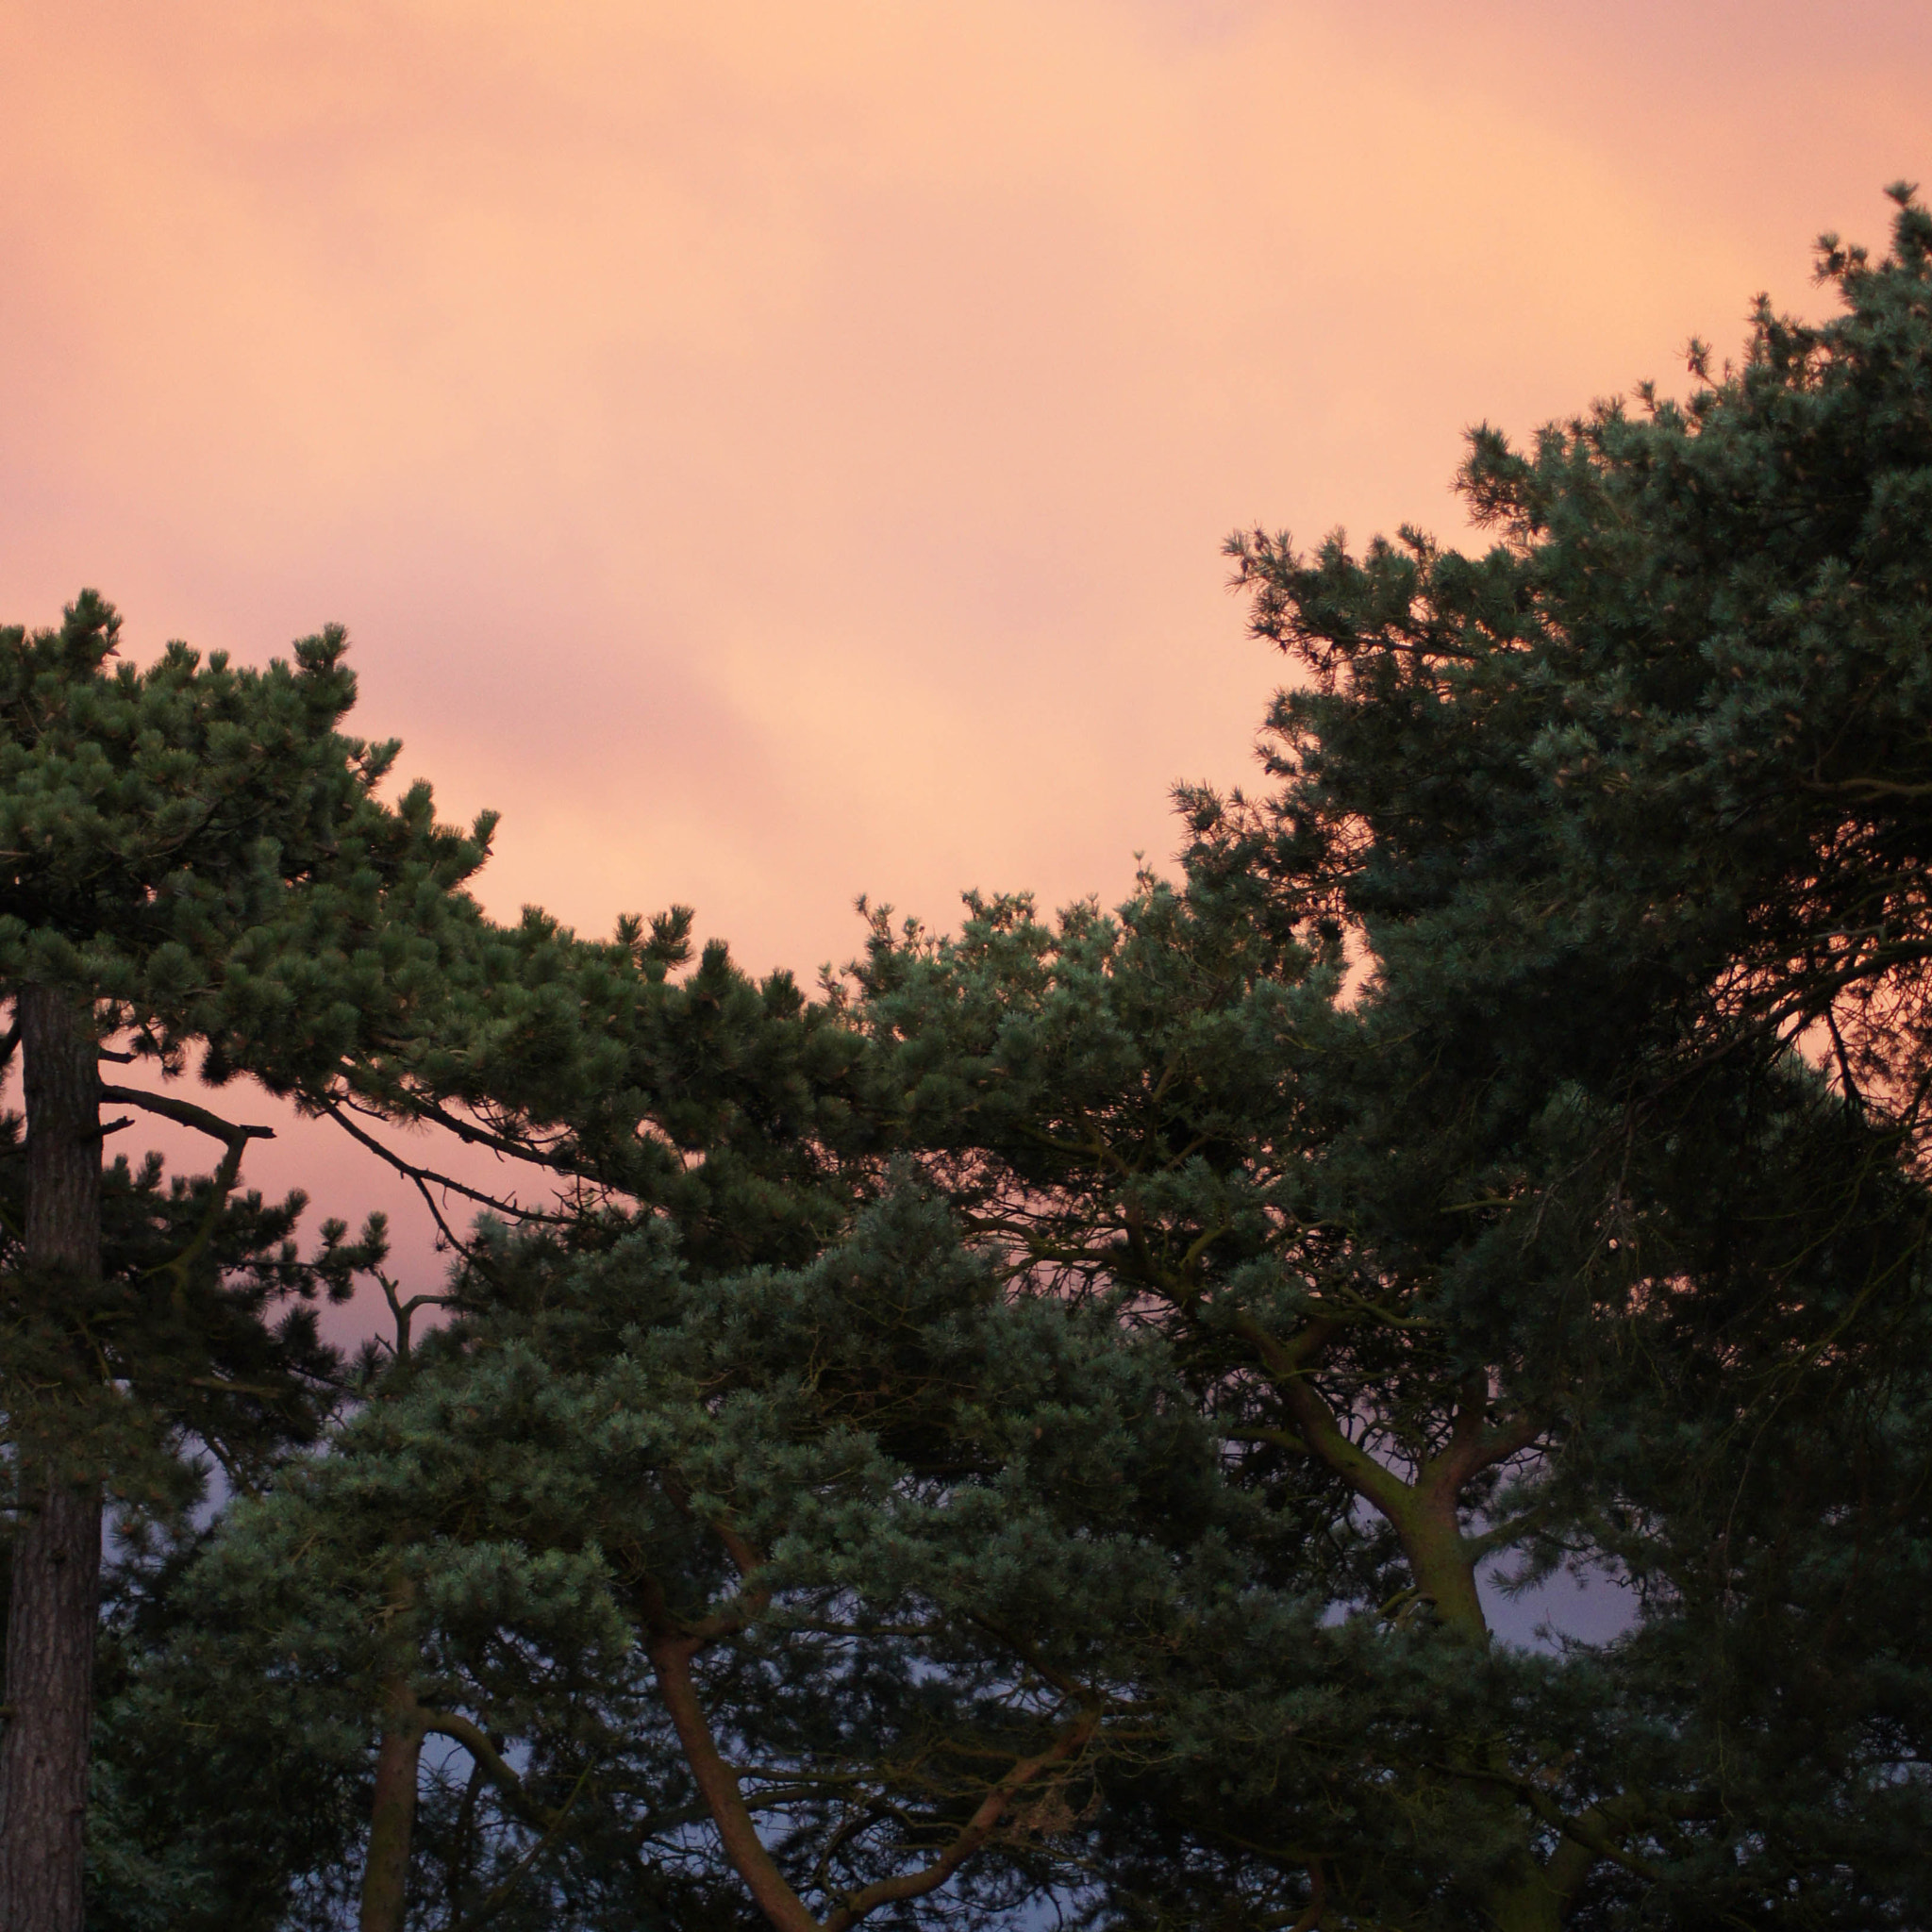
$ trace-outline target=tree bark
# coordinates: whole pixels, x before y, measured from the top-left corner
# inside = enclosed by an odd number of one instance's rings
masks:
[[[84,1835],[101,1551],[102,1507],[98,1477],[71,1466],[74,1442],[27,1433],[15,1446],[18,1509],[6,1661],[8,1715],[0,1749],[0,1924],[8,1932],[83,1932]],[[26,986],[16,995],[27,1124],[28,1188],[25,1261],[57,1294],[61,1278],[78,1284],[99,1277],[101,1234],[97,1046],[86,1008],[49,989]]]
[[[414,1817],[417,1806],[419,1763],[426,1728],[426,1717],[406,1679],[391,1680],[377,1759],[369,1846],[360,1898],[358,1932],[403,1932]]]

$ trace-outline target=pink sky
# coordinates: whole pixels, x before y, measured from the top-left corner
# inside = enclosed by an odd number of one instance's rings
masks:
[[[120,603],[136,657],[175,636],[259,660],[330,618],[351,626],[369,736],[398,736],[451,816],[505,813],[484,896],[502,914],[534,899],[586,929],[682,899],[754,969],[846,957],[859,891],[946,924],[964,886],[1118,897],[1141,851],[1171,850],[1166,788],[1179,776],[1239,781],[1275,664],[1247,641],[1216,548],[1234,525],[1458,527],[1447,489],[1465,425],[1485,416],[1518,431],[1651,375],[1674,385],[1690,333],[1734,347],[1753,292],[1810,308],[1809,241],[1826,225],[1881,242],[1887,180],[1932,175],[1932,10],[1908,5],[1269,4],[1269,0],[734,0],[509,5],[501,0],[0,1],[0,620],[46,623],[82,583]],[[285,1141],[256,1168],[269,1183],[318,1171],[358,1202],[384,1191]]]

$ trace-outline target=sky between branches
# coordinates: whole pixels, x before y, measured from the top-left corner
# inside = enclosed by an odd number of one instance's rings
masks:
[[[331,618],[355,634],[364,731],[406,739],[403,774],[434,779],[447,815],[506,814],[485,895],[500,914],[535,899],[588,930],[681,899],[754,969],[846,957],[859,891],[945,923],[965,885],[1118,897],[1140,850],[1165,856],[1173,779],[1239,779],[1275,665],[1245,641],[1216,546],[1234,525],[1460,527],[1447,491],[1464,426],[1484,415],[1518,431],[1651,375],[1678,387],[1687,336],[1735,345],[1753,291],[1810,309],[1808,241],[1826,225],[1881,243],[1884,181],[1932,175],[1932,14],[1900,4],[1272,0],[0,0],[0,619],[47,623],[83,582],[121,604],[135,655],[176,635],[258,661]],[[263,1180],[314,1176],[314,1154],[282,1144],[253,1164]]]

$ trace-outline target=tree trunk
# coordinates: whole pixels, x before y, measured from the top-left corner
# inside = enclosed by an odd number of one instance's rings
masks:
[[[17,1442],[17,1507],[6,1667],[8,1715],[0,1751],[0,1925],[8,1932],[82,1932],[85,1817],[103,1513],[98,1477],[66,1464],[75,1443],[34,1431]],[[28,1184],[25,1261],[56,1293],[60,1276],[81,1283],[99,1276],[101,1239],[97,1048],[86,1008],[47,988],[26,987],[16,995],[27,1126]]]
[[[425,1737],[425,1721],[413,1690],[405,1679],[391,1682],[376,1768],[369,1846],[360,1898],[359,1932],[403,1932],[413,1824],[417,1803],[419,1763]]]
[[[1487,1648],[1491,1637],[1476,1578],[1477,1564],[1472,1557],[1461,1532],[1457,1496],[1452,1492],[1443,1496],[1421,1498],[1393,1522],[1419,1591],[1432,1602],[1439,1624],[1472,1642]]]

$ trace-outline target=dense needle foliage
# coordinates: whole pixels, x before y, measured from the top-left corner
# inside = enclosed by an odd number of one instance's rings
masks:
[[[218,1185],[111,1169],[99,1279],[100,1384],[142,1419],[156,1490],[108,1608],[94,1815],[94,1927],[756,1927],[1082,1923],[1112,1932],[1608,1932],[1741,1925],[1837,1932],[1925,1924],[1932,1805],[1932,219],[1902,187],[1888,256],[1824,243],[1831,318],[1803,325],[1760,305],[1740,364],[1548,427],[1527,448],[1475,431],[1462,486],[1489,549],[1246,533],[1229,546],[1258,635],[1291,658],[1257,793],[1183,790],[1180,864],[1110,913],[973,894],[957,936],[874,917],[865,957],[818,1002],[690,948],[684,913],[583,943],[538,915],[497,929],[459,891],[482,846],[369,800],[382,836],[425,858],[423,938],[369,920],[352,1015],[304,991],[316,939],[194,941],[201,887],[124,906],[86,948],[0,926],[10,985],[57,971],[167,1066],[189,1038],[354,1126],[412,1117],[546,1164],[566,1192],[467,1235],[434,1333],[395,1332],[351,1371],[272,1306],[382,1267],[379,1227],[298,1258],[290,1216]],[[1506,1640],[1498,1606],[1572,1570],[1622,1609],[1603,1641]],[[201,1443],[249,1491],[210,1523],[181,1513]],[[158,1268],[188,1297],[199,1356],[170,1339]],[[241,840],[236,904],[264,879],[284,860]],[[26,825],[36,766],[14,760],[0,786]],[[11,1310],[47,1278],[8,1257]]]
[[[771,1864],[747,1874],[767,1907],[902,1924],[957,1870],[941,1916],[994,1920],[1062,1870],[1040,1832],[1093,1803],[1089,1746],[1133,1656],[1157,1654],[1226,1579],[1209,1442],[1161,1353],[1100,1313],[1002,1296],[992,1272],[961,1250],[949,1214],[903,1174],[809,1267],[694,1275],[662,1225],[644,1224],[602,1251],[571,1256],[541,1241],[486,1241],[457,1280],[458,1320],[385,1371],[324,1459],[289,1471],[268,1498],[234,1507],[185,1584],[133,1613],[128,1635],[147,1644],[116,1706],[129,1755],[116,1760],[151,1843],[176,1842],[240,1763],[259,1763],[275,1810],[240,1842],[243,1863],[323,1810],[352,1823],[368,1739],[402,1696],[425,1735],[464,1746],[466,1788],[425,1808],[411,1894],[434,1923],[490,1908],[508,1924],[738,1922],[710,1845],[707,1748],[729,1758],[748,1824],[761,1830]],[[208,1903],[175,1924],[326,1923],[343,1847],[313,1833],[307,1867],[206,1885]],[[969,1864],[990,1800],[1003,1827],[999,1857]]]
[[[1677,406],[1648,392],[1544,431],[1526,454],[1487,428],[1474,435],[1464,493],[1501,541],[1472,558],[1409,531],[1363,554],[1255,532],[1230,544],[1257,629],[1304,669],[1273,712],[1270,795],[1182,794],[1192,837],[1179,891],[1151,880],[1118,917],[1036,922],[1024,902],[977,905],[958,941],[877,929],[858,1010],[901,1067],[908,1120],[1014,1278],[1121,1293],[1167,1335],[1229,1443],[1228,1473],[1329,1550],[1330,1636],[1259,1658],[1224,1733],[1175,1703],[1182,1752],[1142,1784],[1123,1849],[1126,1918],[1317,1924],[1909,1924],[1924,1913],[1928,1396],[1924,1234],[1925,745],[1932,742],[1932,221],[1902,190],[1892,254],[1880,264],[1827,241],[1821,266],[1844,312],[1816,327],[1759,308],[1745,361]],[[1530,1661],[1490,1642],[1480,1576],[1495,1561],[1524,1579],[1578,1562],[1628,1588],[1633,1627],[1615,1643]],[[1284,1701],[1259,1777],[1249,1723],[1268,1682]]]

